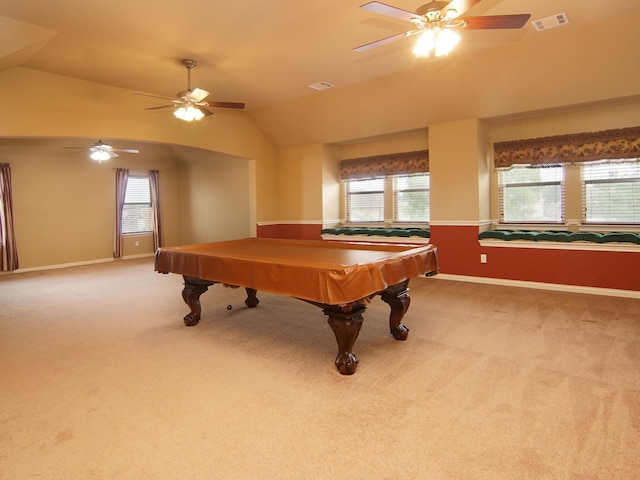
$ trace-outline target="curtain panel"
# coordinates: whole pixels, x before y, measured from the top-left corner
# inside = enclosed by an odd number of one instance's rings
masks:
[[[640,157],[640,126],[627,128],[585,133],[572,134],[494,143],[494,162],[495,168],[506,168],[520,164],[544,165],[583,162],[601,160],[610,160]]]
[[[159,172],[156,170],[151,170],[149,173],[150,195],[151,199],[152,217],[153,239],[154,251],[158,249],[162,244],[161,231],[160,208],[159,179]]]
[[[369,178],[392,175],[423,173],[429,172],[429,161],[428,150],[417,151],[358,158],[342,160],[340,163],[340,180],[359,179]]]
[[[122,222],[122,217],[129,171],[128,169],[116,168],[116,211],[114,229],[114,252],[113,254],[114,258],[120,258],[122,255],[123,245]]]
[[[17,270],[19,266],[13,223],[12,192],[10,163],[0,163],[0,271],[10,271]]]

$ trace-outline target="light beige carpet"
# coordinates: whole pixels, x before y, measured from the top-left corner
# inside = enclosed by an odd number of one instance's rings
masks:
[[[151,260],[144,259],[0,277],[0,479],[9,479],[505,479],[640,479],[640,300],[473,284],[424,278],[411,281],[412,304],[403,322],[411,329],[407,342],[396,342],[388,333],[388,306],[376,298],[368,308],[355,351],[361,361],[355,376],[341,376],[332,364],[338,347],[321,309],[297,300],[259,292],[260,304],[255,310],[244,307],[244,290],[215,286],[202,296],[203,318],[198,326],[186,328],[181,319],[189,311],[181,298],[181,277],[154,273]]]

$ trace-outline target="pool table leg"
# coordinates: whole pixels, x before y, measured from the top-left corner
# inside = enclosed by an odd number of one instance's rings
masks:
[[[194,326],[199,322],[201,315],[201,305],[199,299],[202,294],[208,290],[208,287],[214,284],[213,282],[193,277],[184,276],[184,287],[182,291],[182,296],[184,301],[190,308],[191,312],[184,317],[184,322],[186,326]]]
[[[245,290],[247,294],[247,299],[245,300],[245,304],[246,304],[248,308],[254,308],[259,304],[259,300],[257,297],[257,291],[254,289],[246,287]]]
[[[338,346],[338,354],[335,361],[335,365],[341,374],[348,375],[354,374],[357,368],[358,360],[352,350],[362,325],[362,314],[365,310],[365,306],[359,306],[354,309],[349,311],[345,311],[338,306],[327,306],[323,309],[323,313],[328,316],[328,322],[334,332]]]
[[[397,284],[389,287],[380,293],[381,299],[390,306],[391,310],[389,321],[390,328],[390,332],[396,340],[407,340],[409,330],[401,321],[410,305],[410,299],[408,291],[408,286],[409,280]]]

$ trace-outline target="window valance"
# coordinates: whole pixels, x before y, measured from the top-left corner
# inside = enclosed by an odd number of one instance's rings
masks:
[[[627,128],[585,133],[571,134],[538,138],[494,143],[494,162],[495,168],[505,168],[519,164],[530,164],[537,165],[582,162],[609,159],[635,158],[640,156],[640,126]]]
[[[429,161],[428,150],[421,150],[419,151],[407,152],[351,159],[344,160],[340,162],[340,180],[368,178],[391,175],[421,173],[425,173],[429,171]]]

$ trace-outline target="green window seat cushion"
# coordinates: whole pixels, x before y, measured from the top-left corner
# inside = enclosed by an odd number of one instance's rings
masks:
[[[546,231],[522,231],[500,230],[490,230],[480,233],[478,237],[480,240],[487,239],[496,239],[508,241],[518,240],[537,241],[568,242],[584,241],[595,243],[605,243],[616,242],[640,244],[640,234],[636,233],[616,232],[607,233],[593,232]]]
[[[614,242],[619,242],[640,244],[640,234],[633,233],[619,232],[614,232],[603,235],[603,243]]]
[[[341,227],[339,228],[326,228],[321,231],[322,234],[344,235],[364,235],[373,236],[396,237],[407,237],[418,236],[424,238],[430,238],[430,233],[429,229],[421,228],[393,228],[371,227]]]

